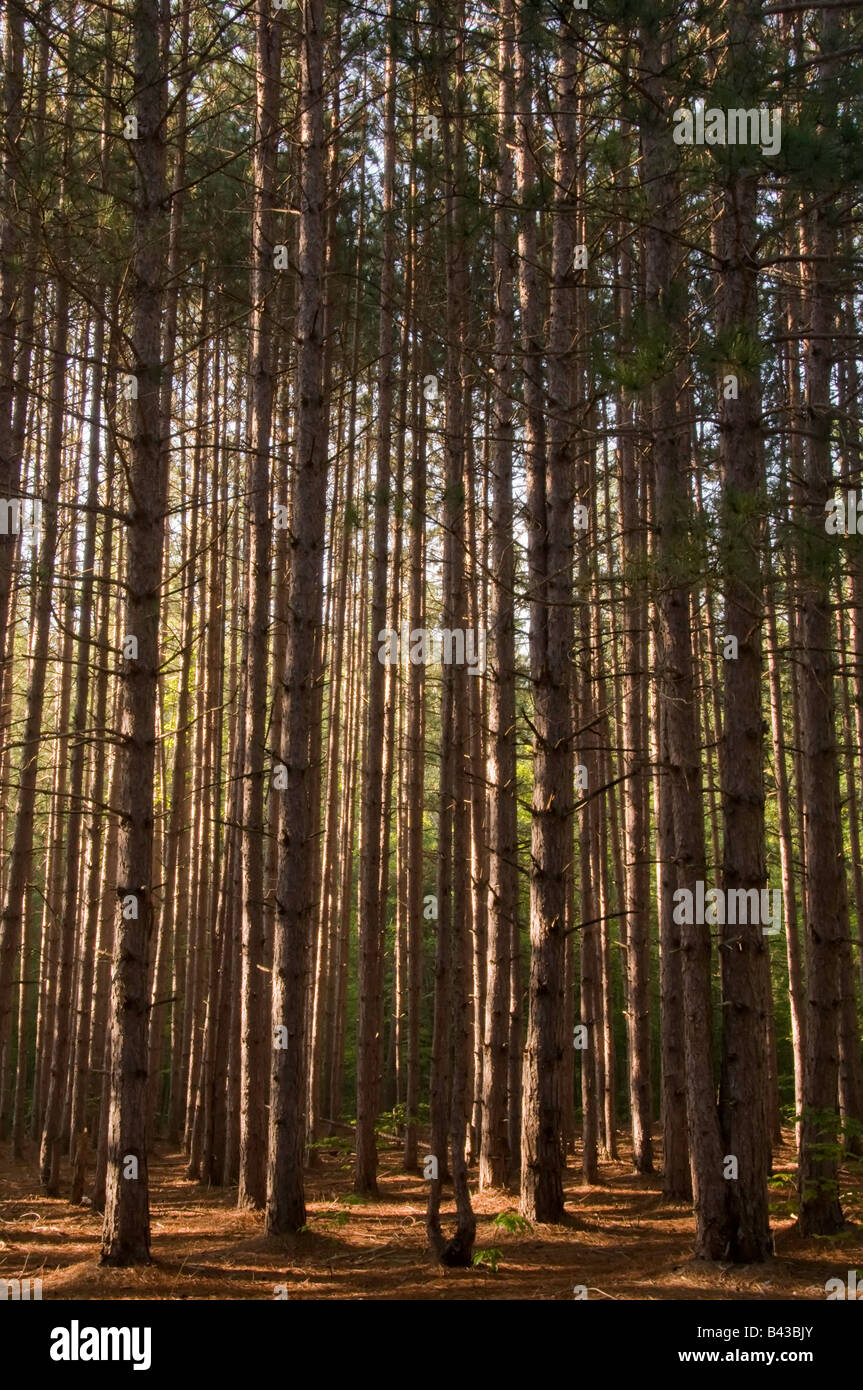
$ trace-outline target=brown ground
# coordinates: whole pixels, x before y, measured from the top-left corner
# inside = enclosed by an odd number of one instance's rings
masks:
[[[286,1284],[290,1299],[572,1299],[574,1285],[586,1285],[591,1299],[694,1300],[824,1299],[825,1279],[863,1265],[863,1176],[843,1181],[843,1203],[853,1223],[839,1238],[803,1240],[796,1234],[783,1178],[774,1179],[776,1258],[769,1264],[745,1267],[709,1266],[690,1260],[693,1224],[689,1209],[663,1201],[658,1178],[633,1177],[626,1162],[603,1164],[601,1187],[583,1188],[573,1170],[567,1184],[568,1224],[512,1232],[493,1223],[497,1214],[518,1212],[515,1194],[491,1193],[473,1197],[478,1217],[477,1250],[497,1250],[497,1269],[444,1270],[430,1258],[424,1227],[426,1183],[400,1172],[398,1147],[382,1140],[380,1200],[360,1201],[351,1194],[352,1155],[346,1145],[321,1155],[318,1166],[307,1174],[308,1228],[289,1241],[265,1237],[261,1216],[235,1210],[236,1190],[208,1190],[183,1178],[184,1158],[160,1151],[150,1161],[153,1266],[129,1271],[98,1267],[100,1219],[94,1210],[40,1195],[35,1158],[12,1165],[8,1148],[0,1152],[0,1278],[42,1275],[44,1299],[273,1299],[275,1285]],[[792,1150],[785,1145],[776,1174],[793,1172]]]

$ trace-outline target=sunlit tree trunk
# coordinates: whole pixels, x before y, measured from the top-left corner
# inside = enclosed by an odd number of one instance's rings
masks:
[[[317,638],[322,618],[323,545],[325,532],[327,413],[323,387],[324,203],[326,188],[323,70],[324,0],[304,0],[300,41],[301,105],[300,227],[298,256],[297,355],[297,400],[295,446],[295,475],[291,520],[293,538],[286,634],[282,755],[286,778],[280,834],[273,969],[272,1046],[266,1222],[271,1235],[297,1230],[305,1224],[303,1168],[307,998],[311,930],[317,893],[309,875],[312,841],[317,832],[318,806],[312,803],[313,766],[320,749],[311,747],[313,683],[316,672]]]
[[[480,1158],[480,1187],[502,1187],[506,1182],[508,1167],[507,1096],[509,1053],[509,1004],[512,937],[518,914],[518,848],[515,788],[516,768],[515,652],[513,500],[513,389],[514,285],[511,205],[513,200],[514,88],[514,20],[511,0],[504,0],[498,42],[498,166],[496,192],[494,257],[495,389],[492,401],[492,459],[491,568],[493,577],[491,622],[490,727],[488,838],[489,852],[488,970],[484,1031],[483,1124]]]
[[[121,653],[122,735],[119,799],[121,814],[117,916],[112,979],[112,1042],[107,1187],[102,1243],[102,1262],[121,1266],[149,1261],[150,1236],[146,1132],[147,1108],[148,964],[153,912],[152,896],[155,728],[159,658],[160,589],[164,535],[165,485],[162,450],[163,416],[161,402],[161,312],[166,255],[165,123],[166,83],[159,48],[160,7],[156,0],[136,0],[133,16],[137,194],[134,213],[134,257],[130,288],[133,315],[131,370],[137,385],[137,399],[132,401],[126,564],[125,638],[135,639],[137,646]]]

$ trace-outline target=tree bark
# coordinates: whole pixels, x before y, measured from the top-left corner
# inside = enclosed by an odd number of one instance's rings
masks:
[[[321,625],[327,455],[327,413],[323,387],[324,207],[326,184],[323,72],[324,0],[303,0],[300,65],[301,121],[300,227],[298,256],[297,355],[297,399],[292,517],[290,595],[287,611],[282,752],[286,778],[280,834],[273,969],[272,1046],[266,1221],[269,1234],[297,1231],[306,1220],[303,1177],[306,1034],[306,1005],[315,887],[308,877],[313,838],[317,832],[318,807],[312,803],[313,766],[321,751],[311,745],[313,698],[318,633]],[[276,1046],[275,1029],[287,1030],[278,1038],[288,1046]]]
[[[363,753],[358,922],[357,1098],[356,1162],[354,1188],[359,1194],[377,1194],[377,1153],[375,1128],[379,1111],[382,1062],[383,983],[386,901],[381,891],[385,834],[384,825],[384,770],[386,667],[378,657],[387,629],[387,589],[390,497],[390,458],[393,396],[395,217],[394,211],[396,83],[394,41],[394,7],[390,0],[384,86],[384,156],[381,211],[383,221],[378,346],[377,416],[371,611],[371,630],[366,738]]]
[[[274,291],[275,193],[279,130],[282,18],[271,13],[270,0],[258,0],[256,15],[256,89],[250,333],[249,528],[248,658],[243,780],[242,837],[243,875],[239,1207],[263,1207],[266,1197],[266,1118],[262,1103],[266,1070],[266,1039],[263,1033],[264,895],[264,770],[267,712],[269,700],[268,647],[270,616],[272,518],[270,508],[270,453],[275,382],[274,377],[273,317],[270,301]]]
[[[566,871],[572,848],[573,764],[570,719],[574,471],[573,460],[572,377],[574,198],[576,167],[575,119],[576,49],[568,26],[562,26],[556,84],[559,133],[555,164],[556,199],[553,214],[552,287],[548,377],[550,420],[547,457],[535,450],[529,464],[537,472],[529,484],[529,547],[531,554],[531,608],[530,639],[535,731],[531,833],[530,976],[528,990],[528,1026],[525,1040],[520,1209],[530,1221],[559,1222],[563,1214],[561,1133],[562,1109],[561,1083],[564,1040],[564,950],[566,919]]]
[[[498,41],[498,164],[496,188],[494,257],[494,369],[491,538],[492,608],[490,631],[494,663],[490,681],[490,737],[488,817],[489,872],[488,917],[488,970],[483,1047],[483,1124],[480,1157],[480,1189],[505,1186],[508,1169],[507,1095],[509,1039],[508,1013],[512,938],[518,922],[518,855],[516,781],[515,634],[515,562],[513,532],[513,377],[512,364],[514,325],[512,224],[514,119],[514,18],[512,0],[503,0]]]
[[[760,920],[730,924],[730,893],[766,888],[763,718],[761,705],[763,596],[761,553],[764,541],[764,471],[760,389],[757,373],[734,355],[758,337],[756,242],[757,174],[744,154],[728,168],[715,242],[721,271],[717,307],[717,335],[727,355],[724,371],[734,377],[737,390],[720,391],[719,434],[721,548],[725,635],[737,638],[737,656],[724,661],[724,696],[720,766],[723,815],[722,883],[727,906],[720,932],[723,1003],[722,1051],[719,1114],[725,1154],[737,1158],[737,1176],[725,1181],[730,1259],[748,1264],[772,1255],[767,1185],[770,1162],[770,1138],[767,1126],[767,996],[770,988],[768,947]],[[729,12],[729,48],[724,73],[745,107],[754,96],[752,77],[747,70],[759,38],[760,0],[742,0]]]
[[[111,1018],[112,1045],[106,1205],[102,1237],[102,1262],[113,1266],[149,1262],[150,1233],[146,1133],[148,1013],[148,959],[154,909],[152,893],[155,745],[155,718],[159,664],[159,625],[165,506],[162,437],[164,425],[161,402],[161,311],[166,253],[165,124],[166,84],[159,47],[160,7],[156,0],[136,0],[133,16],[135,101],[138,135],[135,151],[138,188],[134,211],[134,257],[131,281],[132,311],[132,367],[139,395],[132,405],[126,564],[125,635],[137,639],[137,655],[123,655],[121,772],[119,794],[121,814],[117,916],[112,971]]]
[[[691,572],[696,559],[688,552],[691,532],[691,487],[688,469],[688,427],[681,422],[676,371],[667,369],[653,385],[650,447],[655,474],[655,509],[659,639],[658,697],[663,709],[666,761],[663,766],[672,808],[673,845],[678,887],[695,896],[695,885],[706,878],[700,746],[695,698],[690,610]],[[696,1224],[696,1256],[711,1259],[723,1258],[728,1251],[722,1141],[715,1102],[711,1026],[711,944],[709,927],[692,921],[681,924],[682,983],[686,1061],[687,1117]],[[646,109],[642,123],[643,178],[655,212],[645,234],[646,313],[652,333],[669,338],[679,353],[679,325],[668,307],[679,304],[680,265],[675,222],[678,194],[670,169],[670,112],[663,76],[672,45],[658,26],[644,26],[641,37]]]

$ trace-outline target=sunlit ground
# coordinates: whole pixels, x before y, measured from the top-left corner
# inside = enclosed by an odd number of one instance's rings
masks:
[[[286,1285],[288,1298],[382,1299],[573,1299],[574,1286],[586,1286],[589,1299],[692,1300],[825,1299],[825,1280],[863,1265],[863,1179],[843,1174],[843,1202],[851,1223],[839,1238],[803,1240],[795,1233],[789,1191],[777,1175],[772,1189],[777,1256],[770,1263],[743,1267],[705,1264],[691,1260],[693,1222],[689,1209],[663,1200],[658,1177],[634,1177],[625,1161],[602,1165],[602,1185],[586,1189],[573,1162],[567,1179],[567,1224],[514,1230],[494,1223],[498,1215],[517,1212],[517,1194],[497,1191],[473,1196],[478,1222],[476,1249],[485,1252],[483,1265],[469,1270],[441,1269],[430,1256],[424,1225],[426,1183],[399,1171],[400,1152],[394,1145],[381,1150],[380,1199],[358,1201],[351,1192],[352,1157],[346,1143],[342,1151],[323,1154],[307,1178],[308,1229],[291,1239],[267,1238],[261,1215],[236,1210],[236,1189],[208,1190],[184,1178],[185,1157],[160,1150],[150,1161],[153,1266],[134,1270],[99,1269],[100,1218],[94,1210],[40,1195],[34,1149],[26,1162],[12,1165],[8,1147],[0,1154],[0,1277],[42,1277],[44,1299],[273,1299],[277,1285]],[[793,1173],[793,1152],[787,1142],[777,1160],[776,1173]]]

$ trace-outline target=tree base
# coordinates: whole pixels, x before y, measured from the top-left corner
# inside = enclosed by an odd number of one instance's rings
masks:
[[[118,1250],[116,1251],[103,1251],[99,1261],[100,1267],[113,1267],[120,1268],[140,1265],[147,1266],[153,1263],[149,1250],[144,1251],[138,1250],[126,1251]]]
[[[474,1239],[475,1238],[456,1234],[443,1248],[439,1255],[439,1260],[442,1265],[449,1267],[471,1267]]]

